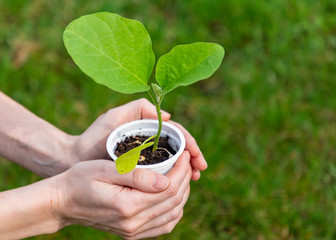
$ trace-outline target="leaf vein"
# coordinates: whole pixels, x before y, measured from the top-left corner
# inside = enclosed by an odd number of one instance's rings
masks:
[[[66,31],[69,32],[75,35],[81,39],[89,45],[98,51],[107,58],[111,61],[118,65],[119,66],[127,72],[133,76],[139,81],[145,85],[147,85],[146,83],[135,74],[130,71],[122,65],[109,56],[101,50],[96,47],[93,45],[88,41],[81,36],[75,32],[68,30]]]

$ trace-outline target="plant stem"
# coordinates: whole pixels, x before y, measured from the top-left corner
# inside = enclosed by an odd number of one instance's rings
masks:
[[[159,124],[158,130],[156,135],[153,147],[153,153],[157,149],[160,136],[162,128],[162,122],[161,111],[160,104],[156,103],[155,103]]]
[[[154,99],[156,99],[155,95],[150,88],[148,91],[147,91],[152,100],[152,101],[156,106],[156,100]]]
[[[152,99],[153,103],[155,104],[158,118],[159,124],[158,130],[156,135],[153,148],[153,153],[157,149],[161,132],[162,128],[161,106],[161,103],[165,94],[161,87],[156,84],[152,84],[150,89],[148,91],[149,94]]]

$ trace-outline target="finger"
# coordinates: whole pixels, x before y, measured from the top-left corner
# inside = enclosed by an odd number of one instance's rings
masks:
[[[149,228],[153,228],[153,224],[156,224],[157,222],[155,219],[161,218],[161,223],[165,218],[168,222],[170,215],[176,216],[177,211],[179,206],[184,205],[188,197],[190,192],[190,187],[191,169],[189,166],[189,171],[185,174],[185,178],[179,188],[178,192],[173,196],[151,207],[140,212],[134,217],[135,223],[136,221],[141,231],[149,230]],[[125,223],[129,226],[130,224]]]
[[[154,193],[161,192],[167,189],[169,185],[169,178],[166,176],[149,170],[137,168],[130,172],[125,174],[119,174],[116,169],[115,163],[113,161],[103,160],[95,160],[93,161],[88,161],[84,163],[81,163],[81,165],[91,165],[86,167],[86,168],[90,170],[86,172],[92,172],[95,178],[99,182],[104,182],[110,185],[118,185],[123,187],[128,186],[135,190],[145,193]]]
[[[180,216],[179,214],[178,218],[173,221],[166,224],[166,225],[151,229],[141,233],[137,235],[135,239],[141,239],[154,237],[165,234],[171,233],[177,224],[181,219],[183,216],[183,211],[181,211]]]
[[[205,160],[203,156],[203,154],[200,155],[196,157],[192,157],[191,160],[191,164],[193,167],[194,168],[200,171],[202,171],[206,170],[208,166],[206,161]]]
[[[200,179],[200,175],[201,175],[199,170],[197,169],[192,169],[192,175],[191,179],[192,181],[196,181]]]
[[[190,187],[188,183],[187,187],[188,186],[186,190],[184,191],[182,200],[180,204],[175,207],[175,208],[165,212],[161,213],[159,213],[159,209],[151,209],[151,212],[153,212],[152,210],[157,211],[154,213],[158,213],[157,217],[151,219],[145,222],[137,231],[138,234],[146,231],[150,229],[156,228],[164,225],[170,222],[175,220],[179,216],[181,211],[183,211],[183,207],[184,207],[188,199],[190,192]]]
[[[105,160],[96,160],[86,164],[92,164],[91,168],[90,168],[95,175],[96,179],[101,182],[104,182],[110,185],[117,184],[121,186],[128,186],[133,188],[128,189],[130,196],[137,196],[132,198],[132,202],[136,209],[133,208],[134,214],[138,213],[155,205],[177,194],[177,192],[185,177],[190,169],[190,155],[188,151],[184,151],[170,172],[166,176],[158,174],[159,176],[168,177],[169,181],[168,187],[164,191],[160,190],[153,194],[154,190],[153,181],[155,173],[144,169],[136,169],[129,173],[121,175],[117,172],[114,162]],[[137,172],[134,174],[139,174],[134,177],[133,172]],[[139,181],[139,183],[134,183],[134,181]],[[109,197],[106,202],[109,203]],[[144,175],[141,175],[142,170]],[[152,182],[152,185],[148,184]]]
[[[207,167],[207,163],[204,158],[195,140],[189,132],[181,125],[175,122],[171,121],[169,121],[170,123],[174,125],[181,130],[186,139],[186,151],[187,149],[190,153],[192,159],[191,163],[193,167],[193,168],[197,169],[201,171],[205,170]]]
[[[183,202],[182,205],[184,206],[186,199],[189,195],[189,183],[191,175],[191,168],[189,163],[190,157],[187,150],[179,159],[170,174],[171,181],[174,182],[173,186],[179,186],[179,189],[176,194],[186,194],[181,201],[176,202],[176,196],[170,195],[176,191],[170,189],[160,193],[149,193],[141,192],[136,189],[124,188],[122,187],[116,191],[120,192],[124,190],[128,191],[131,195],[127,195],[131,198],[126,197],[127,202],[132,203],[129,206],[129,214],[121,221],[114,222],[109,223],[108,231],[114,232],[122,236],[126,233],[133,233],[143,225],[143,217],[139,218],[138,213],[143,209],[147,211],[149,207],[150,209],[158,200],[161,205],[163,200],[168,207],[163,208],[162,205],[155,209],[157,211],[165,208],[164,212],[168,212],[170,210],[175,208]],[[92,162],[89,168],[95,174],[95,178],[101,182],[105,182],[108,185],[111,180],[111,176],[117,174],[114,166],[109,161],[101,160],[97,160]],[[179,179],[182,175],[183,182],[181,184]],[[115,190],[116,185],[109,185]],[[111,199],[109,198],[105,200],[108,204]],[[93,167],[99,165],[95,170]],[[148,204],[143,204],[146,200]],[[86,164],[90,164],[90,162],[86,162]],[[133,195],[133,194],[137,193],[137,195]],[[107,195],[109,195],[107,190]],[[142,204],[140,208],[138,207]]]
[[[169,194],[173,193],[172,195],[176,194],[179,187],[190,170],[190,155],[189,151],[184,151],[181,155],[180,157],[173,167],[166,176],[170,179],[170,185],[168,189],[166,190]]]
[[[156,108],[153,104],[146,99],[144,98],[137,100],[130,103],[129,102],[131,109],[134,111],[130,111],[133,113],[133,120],[140,119],[156,119],[158,118]],[[170,117],[170,114],[164,111],[161,111],[161,116],[163,120],[164,121],[168,121]]]
[[[176,196],[172,197],[150,208],[140,212],[131,218],[126,218],[119,221],[114,224],[120,235],[127,232],[131,235],[128,236],[134,235],[165,224],[176,219],[183,208],[188,198],[190,193],[190,189],[189,182],[191,171],[185,179],[178,194],[182,197]]]
[[[170,172],[166,175],[169,179],[169,185],[166,190],[159,193],[154,194],[146,192],[139,192],[139,190],[135,188],[131,190],[133,194],[137,193],[137,197],[133,199],[134,206],[137,206],[137,213],[156,205],[161,202],[174,196],[178,193],[179,189],[183,183],[186,176],[189,178],[186,182],[190,181],[191,172],[190,165],[190,155],[186,150],[180,157]]]
[[[161,116],[163,121],[168,121],[169,120],[171,116],[170,113],[167,112],[163,110],[161,110]]]
[[[142,119],[158,119],[157,114],[156,107],[146,99],[142,98],[125,104],[121,106],[111,109],[105,113],[102,117],[104,122],[106,123],[107,127],[113,129],[114,127],[130,121]],[[170,114],[164,111],[161,111],[163,120],[168,121],[170,117]],[[112,120],[113,124],[110,124]]]
[[[112,184],[116,184],[122,186],[128,186],[143,192],[153,193],[158,192],[160,192],[168,188],[169,183],[169,179],[167,176],[159,174],[149,170],[136,168],[132,171],[123,175],[119,174],[114,177],[113,177],[111,182]]]

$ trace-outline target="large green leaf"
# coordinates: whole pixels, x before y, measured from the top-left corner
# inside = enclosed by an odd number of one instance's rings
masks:
[[[225,53],[223,47],[214,43],[200,43],[196,43],[176,46],[168,53],[159,58],[156,68],[156,80],[166,93],[179,86],[184,86],[189,85],[195,82],[209,77],[217,70],[221,63]]]
[[[155,62],[155,58],[150,37],[143,25],[138,21],[124,18],[116,14],[104,12],[83,16],[75,20],[68,25],[64,32],[63,38],[65,46],[72,58],[81,70],[97,82],[121,93],[129,93],[142,92],[150,89],[147,84]]]
[[[136,166],[142,150],[153,145],[154,143],[155,142],[150,142],[143,145],[141,145],[125,153],[116,159],[116,167],[117,171],[121,174],[127,173],[133,170]]]

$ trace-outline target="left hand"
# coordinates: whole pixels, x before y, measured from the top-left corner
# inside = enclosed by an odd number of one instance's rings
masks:
[[[118,107],[111,109],[97,119],[83,134],[74,137],[72,152],[72,160],[74,165],[76,162],[97,159],[110,159],[106,150],[105,144],[109,135],[114,129],[123,124],[134,120],[143,119],[157,119],[156,107],[146,99],[139,99]],[[171,122],[178,127],[186,137],[186,150],[190,152],[191,158],[191,164],[193,169],[192,174],[192,180],[198,180],[200,176],[200,171],[206,170],[207,165],[199,148],[198,147],[196,142],[189,132],[177,123]],[[162,110],[162,117],[163,121],[168,121],[170,118],[170,114]]]

